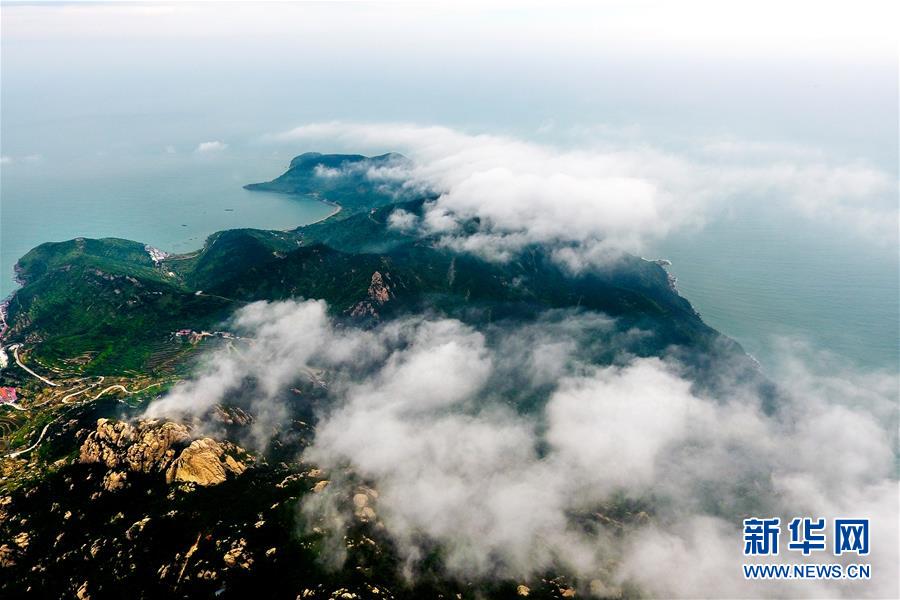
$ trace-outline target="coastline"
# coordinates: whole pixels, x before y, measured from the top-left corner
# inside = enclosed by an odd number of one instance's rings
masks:
[[[4,298],[0,302],[0,341],[2,341],[8,328],[7,318],[8,308],[17,292],[26,284],[19,275],[20,267],[17,259],[13,266],[13,275],[12,280],[15,284],[15,288]],[[332,207],[333,211],[323,217],[307,223],[282,229],[273,229],[268,231],[292,232],[304,227],[320,223],[335,216],[343,210],[342,206],[338,203],[311,195],[306,196],[321,203]],[[200,247],[186,252],[176,253],[169,253],[164,251],[166,255],[165,260],[177,260],[192,256],[202,251],[208,242],[208,235],[203,241]],[[210,235],[223,231],[228,231],[228,229],[223,229],[211,233]],[[155,249],[159,249],[149,244],[144,245]]]
[[[316,198],[317,201],[328,205],[334,208],[333,212],[317,220],[298,226],[282,230],[286,232],[295,231],[301,228],[320,223],[335,216],[343,210],[343,207],[335,202],[328,200]]]

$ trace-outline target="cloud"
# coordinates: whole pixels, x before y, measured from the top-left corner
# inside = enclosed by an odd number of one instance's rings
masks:
[[[228,144],[220,141],[209,141],[200,143],[195,150],[196,153],[207,153],[218,152],[223,151],[228,148]]]
[[[678,361],[624,355],[616,322],[600,314],[551,311],[533,323],[475,328],[450,319],[412,317],[364,331],[333,324],[322,301],[249,304],[237,313],[233,327],[247,340],[238,349],[213,352],[197,375],[148,408],[148,416],[201,416],[220,402],[247,402],[257,418],[252,439],[263,445],[289,417],[289,387],[315,381],[328,399],[318,416],[315,438],[302,457],[334,473],[327,493],[314,495],[305,503],[306,522],[324,527],[340,541],[354,515],[341,509],[359,481],[369,482],[380,494],[372,506],[413,578],[434,543],[439,545],[448,574],[466,578],[526,577],[560,569],[613,594],[635,588],[663,597],[807,596],[826,597],[897,596],[897,381],[889,374],[851,372],[797,344],[784,344],[783,398],[774,411],[764,409],[765,401],[722,366],[720,376],[729,383],[714,395],[699,391]],[[853,516],[872,518],[872,581],[751,584],[743,579],[740,520],[749,515],[826,517]],[[602,351],[613,351],[613,365],[596,364]],[[806,364],[823,364],[826,376],[810,371]],[[784,552],[778,561],[804,560]],[[349,468],[357,480],[341,476]]]
[[[690,154],[677,154],[633,142],[622,145],[596,145],[570,150],[504,136],[466,133],[445,127],[402,124],[363,124],[330,122],[310,124],[264,138],[271,142],[363,148],[377,152],[395,150],[409,154],[415,165],[378,174],[380,178],[393,177],[408,188],[438,192],[439,198],[427,206],[422,229],[450,247],[475,253],[491,260],[507,260],[527,244],[542,244],[556,249],[558,259],[576,270],[607,261],[621,251],[641,253],[653,242],[677,230],[697,228],[738,202],[787,206],[806,217],[844,226],[889,240],[896,236],[896,182],[888,174],[862,163],[832,164],[821,153],[785,144],[746,143],[728,139],[707,141]],[[474,233],[461,226],[476,217],[480,224]]]
[[[37,163],[43,161],[44,158],[42,154],[36,153],[25,155],[17,158],[9,155],[4,155],[0,156],[0,164],[12,164],[20,161],[27,163]]]
[[[337,178],[346,174],[345,170],[339,169],[326,167],[320,164],[314,168],[314,174],[318,177],[329,179]]]
[[[419,222],[418,216],[403,209],[396,209],[388,216],[388,228],[395,229],[401,231],[413,231],[417,229]]]

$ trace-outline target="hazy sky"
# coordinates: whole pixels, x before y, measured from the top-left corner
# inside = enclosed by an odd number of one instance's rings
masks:
[[[702,136],[799,143],[823,149],[843,159],[863,159],[896,171],[897,92],[896,11],[891,2],[687,2],[671,3],[615,2],[543,6],[529,3],[448,6],[417,3],[344,3],[22,4],[2,3],[3,154],[8,156],[134,147],[179,143],[189,124],[193,142],[229,138],[245,139],[311,121],[339,120],[433,123],[561,140],[582,136],[619,135],[675,145]],[[62,118],[75,128],[50,148],[42,147]],[[116,126],[96,128],[97,117]]]

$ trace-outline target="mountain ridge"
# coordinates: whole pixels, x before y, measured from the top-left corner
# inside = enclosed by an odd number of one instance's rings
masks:
[[[244,596],[269,586],[280,597],[377,597],[520,597],[523,587],[534,598],[561,598],[594,585],[568,576],[562,566],[522,581],[494,577],[465,583],[443,573],[440,547],[422,559],[420,576],[413,582],[402,575],[402,560],[381,521],[373,484],[349,472],[330,474],[296,459],[315,437],[318,416],[329,410],[328,373],[307,373],[282,396],[289,419],[273,432],[267,447],[244,451],[257,428],[253,388],[212,409],[205,424],[142,420],[145,407],[192,374],[195,367],[217,350],[239,356],[255,343],[232,329],[234,312],[252,303],[324,299],[335,329],[371,331],[408,320],[455,320],[490,340],[538,324],[578,323],[581,359],[592,365],[616,367],[638,356],[674,360],[698,389],[715,389],[718,366],[762,389],[769,384],[736,342],[709,327],[674,287],[661,264],[625,254],[606,265],[575,274],[560,265],[547,248],[529,245],[507,262],[495,262],[442,245],[438,238],[391,227],[391,216],[397,209],[419,217],[435,197],[367,180],[368,171],[406,158],[308,153],[295,158],[283,176],[248,188],[316,196],[345,208],[326,220],[285,231],[234,229],[213,233],[199,251],[166,256],[140,243],[116,238],[70,240],[39,245],[18,261],[23,287],[10,298],[4,344],[15,352],[11,365],[0,372],[0,384],[18,389],[17,407],[0,426],[10,452],[3,455],[0,489],[0,566],[11,576],[0,582],[0,593],[12,593],[12,580],[50,597],[75,594],[114,598],[136,588],[150,595]],[[333,550],[319,526],[301,529],[299,504],[331,489],[331,478],[354,481],[347,504],[355,507],[347,535],[343,567],[328,567],[321,558]],[[546,401],[546,386],[520,395],[517,381],[495,381],[493,394],[512,410],[536,419]],[[623,524],[642,522],[654,514],[643,499],[621,498],[584,516],[585,522],[610,515]],[[153,458],[139,468],[124,468],[123,457]],[[82,574],[79,564],[96,559],[96,572]],[[320,166],[340,171],[320,178],[315,171]],[[44,380],[19,367],[20,360]]]

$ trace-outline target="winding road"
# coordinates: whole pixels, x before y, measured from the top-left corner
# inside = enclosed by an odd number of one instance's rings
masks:
[[[38,438],[36,442],[27,448],[20,450],[8,453],[5,455],[9,458],[15,458],[36,448],[40,444],[44,437],[48,429],[57,419],[53,419],[45,425]]]
[[[22,369],[50,386],[57,387],[60,385],[38,374],[21,362],[18,354],[18,350],[21,344],[14,344],[8,347],[13,351],[13,355],[16,362]]]

